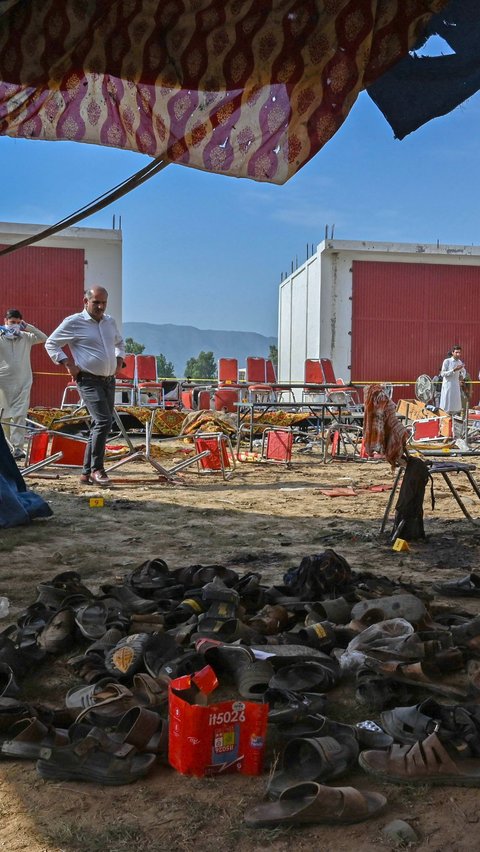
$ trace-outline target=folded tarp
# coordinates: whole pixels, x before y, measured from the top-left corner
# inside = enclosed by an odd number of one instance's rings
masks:
[[[44,518],[53,515],[52,510],[43,498],[31,491],[27,490],[24,480],[11,454],[0,424],[0,528],[7,528],[26,524],[36,518]]]

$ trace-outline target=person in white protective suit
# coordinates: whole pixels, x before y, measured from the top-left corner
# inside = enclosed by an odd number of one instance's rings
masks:
[[[48,338],[45,334],[30,324],[25,322],[20,311],[14,308],[7,310],[3,325],[0,325],[0,419],[2,419],[5,436],[12,447],[13,454],[16,459],[24,458],[25,428],[25,420],[28,412],[31,386],[33,381],[30,356],[32,346],[43,342]]]
[[[442,383],[442,387],[440,399],[440,408],[444,411],[450,414],[462,412],[461,381],[465,379],[466,373],[465,367],[461,357],[462,351],[460,345],[455,345],[452,349],[452,355],[444,360],[441,369]]]

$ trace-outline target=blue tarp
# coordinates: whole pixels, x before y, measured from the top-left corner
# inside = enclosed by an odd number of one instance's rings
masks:
[[[0,425],[0,528],[12,527],[29,523],[32,519],[49,517],[53,514],[51,509],[44,499],[32,491],[27,490],[24,480],[13,458]]]

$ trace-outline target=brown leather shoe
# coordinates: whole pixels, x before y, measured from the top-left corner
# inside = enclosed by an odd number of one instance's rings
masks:
[[[111,482],[104,469],[100,470],[96,470],[92,471],[91,475],[91,479],[92,483],[102,486],[110,486]]]
[[[93,484],[93,481],[90,473],[82,473],[79,478],[79,480],[80,484],[85,485],[89,485]]]

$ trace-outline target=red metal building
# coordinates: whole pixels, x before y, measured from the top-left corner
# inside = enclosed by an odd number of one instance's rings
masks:
[[[305,358],[331,357],[338,377],[361,384],[379,381],[399,382],[395,397],[414,397],[414,382],[421,373],[437,374],[448,350],[457,342],[463,347],[464,360],[471,377],[476,381],[480,366],[480,247],[326,240],[306,262],[281,282],[279,306],[279,378],[283,381],[302,381]],[[475,388],[474,401],[478,400],[480,392]]]
[[[80,228],[70,228],[57,237],[42,241],[41,245],[30,246],[0,257],[0,322],[2,322],[5,310],[14,307],[20,309],[26,320],[48,334],[67,316],[82,309],[84,290],[96,282],[109,290],[109,313],[113,313],[121,328],[121,256],[122,244],[121,231]],[[32,347],[32,367],[34,375],[31,397],[31,406],[58,407],[69,376],[52,362],[41,344]],[[4,224],[0,222],[0,246],[17,242],[41,228],[37,226]]]

